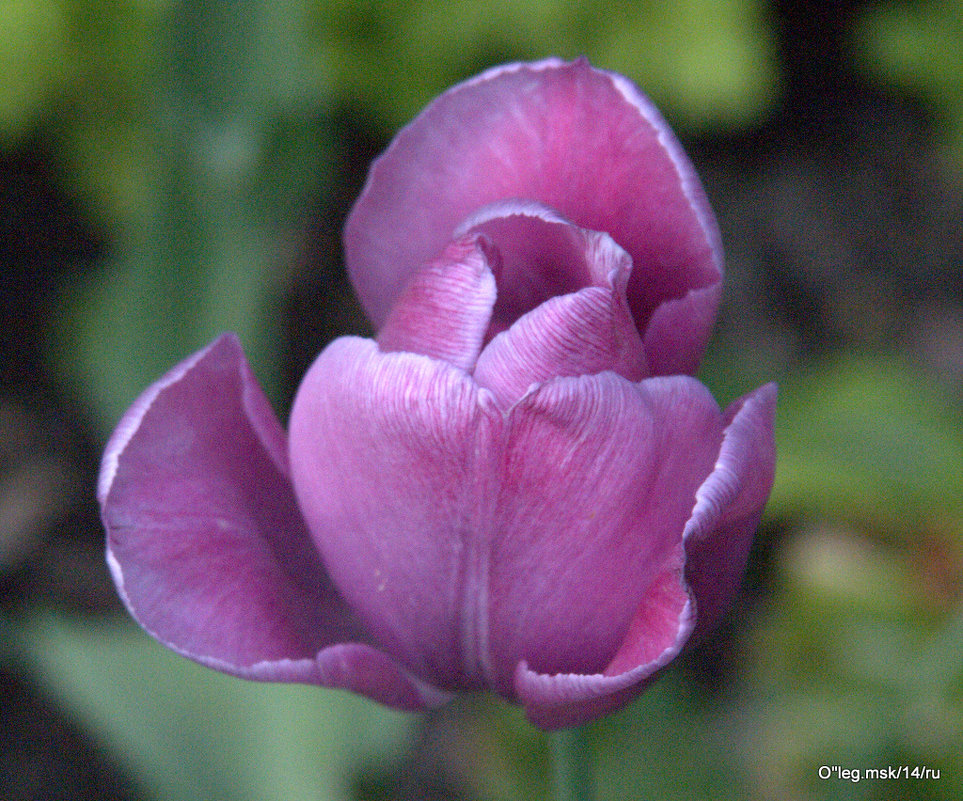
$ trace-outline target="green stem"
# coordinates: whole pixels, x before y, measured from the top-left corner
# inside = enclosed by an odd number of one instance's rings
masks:
[[[591,760],[583,728],[576,727],[553,732],[550,736],[550,745],[553,773],[553,801],[592,801],[593,796]]]

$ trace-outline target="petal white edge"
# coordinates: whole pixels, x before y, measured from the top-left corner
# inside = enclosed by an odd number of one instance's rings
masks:
[[[650,99],[629,79],[621,74],[589,65],[592,70],[607,77],[625,101],[635,108],[644,119],[655,129],[659,143],[672,162],[684,193],[692,208],[710,246],[714,263],[721,277],[724,270],[723,249],[721,235],[700,181],[689,159],[665,118]],[[525,70],[536,72],[562,68],[586,59],[582,58],[571,62],[553,57],[535,62],[515,62],[491,68],[443,93],[448,94],[492,80],[502,75]]]
[[[453,233],[453,238],[466,235],[471,229],[497,219],[513,217],[530,217],[551,224],[569,225],[580,230],[585,230],[573,223],[554,209],[537,201],[519,198],[517,199],[503,199],[484,205],[472,213],[458,225]]]
[[[738,450],[745,440],[746,428],[753,427],[752,417],[766,416],[770,421],[774,415],[778,389],[775,383],[768,383],[741,399],[741,405],[724,431],[719,453],[713,469],[697,490],[695,503],[683,533],[683,541],[706,534],[708,529],[715,525],[719,518],[738,497],[743,488],[744,478],[738,471],[741,461]]]
[[[144,417],[160,393],[177,382],[201,360],[205,357],[212,348],[225,337],[233,337],[233,334],[224,334],[174,367],[166,374],[141,393],[121,419],[108,441],[103,456],[97,484],[97,500],[103,505],[118,471],[120,457],[139,428]]]
[[[670,663],[678,656],[694,629],[696,621],[694,603],[690,595],[679,613],[677,634],[673,641],[654,659],[618,674],[543,674],[529,669],[526,661],[519,662],[515,671],[515,690],[523,676],[529,687],[538,686],[543,694],[539,704],[571,704],[606,696],[630,687],[645,679]],[[573,685],[584,687],[586,694],[583,698],[574,699],[564,696]],[[523,704],[526,699],[519,694]]]
[[[721,276],[724,269],[723,248],[721,234],[699,178],[676,136],[661,113],[650,99],[641,93],[634,83],[620,74],[604,70],[598,70],[609,77],[615,87],[627,102],[636,108],[642,116],[656,129],[658,141],[672,162],[679,178],[681,187],[703,231],[712,252],[713,260]]]

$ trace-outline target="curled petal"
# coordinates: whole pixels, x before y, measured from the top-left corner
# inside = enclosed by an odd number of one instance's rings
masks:
[[[474,373],[477,382],[491,391],[502,408],[510,407],[533,385],[556,377],[575,376],[611,371],[633,381],[640,380],[646,372],[643,352],[636,332],[629,318],[618,314],[619,304],[610,290],[592,287],[574,294],[551,299],[526,315],[507,331],[496,337],[482,353]]]
[[[777,392],[775,384],[767,384],[732,404],[726,411],[727,426],[719,455],[713,470],[697,491],[695,507],[685,529],[686,577],[698,603],[698,637],[714,627],[733,599],[744,572],[751,544],[774,480],[776,454],[774,436],[774,426]]]
[[[135,619],[156,639],[179,653],[215,669],[248,679],[365,686],[373,697],[418,709],[438,699],[389,660],[361,642],[354,646],[352,670],[333,671],[331,647],[348,639],[365,640],[364,633],[333,587],[316,554],[295,501],[288,475],[285,435],[256,382],[233,335],[225,335],[175,368],[144,392],[118,426],[105,451],[98,489],[107,538],[107,558],[120,595]],[[365,665],[377,665],[383,675],[376,680],[364,672]]]
[[[694,608],[676,570],[670,569],[660,574],[651,584],[631,623],[625,639],[616,657],[603,673],[585,675],[568,673],[548,674],[532,671],[525,662],[519,663],[514,680],[516,694],[532,723],[546,730],[575,726],[616,710],[644,689],[660,670],[677,656],[692,633],[694,622]]]
[[[474,367],[488,328],[496,296],[495,278],[490,266],[498,261],[498,253],[478,235],[468,235],[459,238],[447,246],[442,255],[415,274],[396,302],[378,336],[378,343],[383,351],[405,351],[433,357],[469,371]]]
[[[525,222],[528,235],[538,232],[556,239],[555,246],[537,248],[531,259],[548,257],[551,262],[544,271],[534,269],[534,261],[528,268],[519,270],[517,252],[503,255],[503,270],[513,269],[528,276],[566,274],[574,288],[571,294],[538,299],[540,303],[495,337],[482,352],[474,372],[477,383],[491,390],[504,409],[510,406],[532,385],[552,378],[612,371],[634,382],[648,374],[642,343],[626,303],[625,289],[631,270],[630,258],[608,235],[584,230],[563,222],[548,222],[515,214],[507,218],[496,218],[498,224]],[[501,249],[506,237],[490,230],[490,223],[482,227]],[[528,236],[519,239],[529,242],[538,237]]]
[[[625,78],[590,67],[583,59],[570,64],[549,60],[495,68],[444,93],[398,135],[390,147],[373,165],[367,185],[349,217],[345,232],[346,258],[350,275],[372,320],[379,326],[413,271],[443,249],[462,220],[488,204],[511,199],[530,200],[549,207],[582,228],[607,232],[630,256],[635,267],[628,285],[628,303],[641,333],[660,305],[721,282],[722,262],[718,232],[697,177],[673,135],[653,105]],[[700,313],[684,321],[680,336],[690,353],[682,361],[697,362],[706,339],[706,318],[712,316],[716,295],[699,295]]]
[[[512,200],[491,204],[478,210],[461,223],[456,233],[464,231],[482,234],[497,248],[500,256],[497,272],[498,296],[493,312],[488,339],[512,325],[521,316],[554,297],[592,286],[613,288],[624,305],[626,288],[632,268],[631,259],[607,234],[585,230],[571,223],[552,209],[536,203]],[[629,311],[624,309],[629,323],[634,324]]]
[[[427,684],[399,666],[397,662],[378,649],[362,643],[345,643],[325,648],[316,656],[318,683],[324,686],[348,690],[380,702],[391,707],[407,711],[419,711],[442,705],[451,699],[452,695]]]
[[[707,391],[695,380],[683,377],[649,379],[635,385],[611,373],[550,381],[524,398],[510,411],[504,479],[496,509],[498,538],[491,543],[489,630],[495,685],[506,696],[513,696],[512,677],[519,661],[540,674],[603,674],[615,659],[620,666],[629,656],[618,657],[636,617],[645,612],[661,584],[660,576],[669,571],[682,586],[682,533],[698,488],[714,462],[722,439],[723,416]],[[632,645],[631,658],[650,662],[668,646]]]

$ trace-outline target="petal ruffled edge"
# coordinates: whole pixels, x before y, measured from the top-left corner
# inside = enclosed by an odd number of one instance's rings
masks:
[[[372,646],[330,584],[311,546],[289,485],[285,437],[233,334],[225,334],[169,371],[138,398],[119,423],[106,448],[98,481],[98,495],[107,532],[107,561],[122,601],[145,631],[172,651],[213,669],[248,680],[305,683],[352,691],[401,710],[419,710],[445,703],[451,696],[414,677],[388,656]],[[178,492],[160,493],[157,503],[151,474],[129,475],[143,468],[169,470],[168,451],[190,450],[204,431],[204,421],[184,433],[191,414],[205,416],[205,409],[228,415],[235,427],[233,440],[245,439],[245,463],[260,462],[261,472],[252,478],[272,520],[287,525],[286,534],[299,539],[264,546],[269,534],[258,531],[258,513],[245,508],[220,517],[214,508],[185,521],[166,504],[179,498]],[[151,533],[178,533],[178,527],[207,529],[214,538],[229,531],[224,540],[210,548],[188,536],[173,544],[178,558],[166,550],[172,543]],[[206,561],[239,580],[205,588],[191,579],[207,574]],[[245,574],[253,559],[258,578],[270,577],[286,586],[271,588]],[[200,470],[191,480],[206,490],[213,477]],[[241,545],[247,537],[250,548],[240,555],[220,548]],[[224,627],[225,641],[217,632],[232,609],[237,615]],[[339,633],[362,641],[339,642]],[[324,618],[324,625],[313,626],[313,618]],[[142,537],[130,550],[131,538]],[[217,624],[204,630],[204,620]]]
[[[698,605],[697,637],[701,637],[716,625],[734,598],[746,566],[754,535],[773,485],[776,459],[774,428],[778,392],[775,384],[769,383],[732,403],[725,411],[727,423],[719,456],[712,472],[696,493],[696,503],[684,533],[686,556],[686,577]]]
[[[635,616],[621,648],[605,673],[588,675],[570,674],[544,674],[533,671],[523,662],[517,666],[514,681],[517,696],[531,722],[542,729],[549,730],[576,726],[615,711],[643,691],[662,669],[678,656],[692,633],[695,623],[694,605],[681,580],[680,572],[670,569],[661,574],[650,590]],[[619,671],[620,665],[634,662],[633,667]],[[662,637],[652,638],[652,630],[658,630]]]

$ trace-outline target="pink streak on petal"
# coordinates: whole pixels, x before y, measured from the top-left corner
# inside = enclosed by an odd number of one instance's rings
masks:
[[[651,584],[637,610],[619,650],[603,672],[608,676],[616,676],[637,669],[640,665],[663,666],[677,655],[686,635],[691,632],[695,624],[695,610],[689,593],[682,579],[681,556],[677,556],[670,561],[666,568]]]

